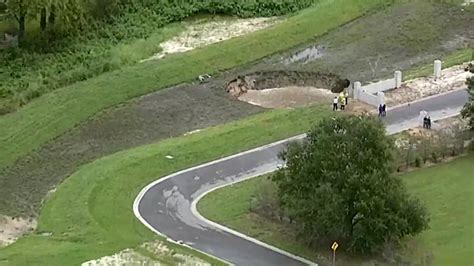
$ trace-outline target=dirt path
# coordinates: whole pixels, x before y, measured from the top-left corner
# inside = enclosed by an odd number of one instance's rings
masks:
[[[157,92],[121,105],[98,115],[48,143],[37,150],[17,161],[15,165],[7,169],[0,169],[0,213],[12,216],[35,216],[45,195],[61,181],[85,163],[118,151],[176,136],[195,130],[239,119],[260,112],[265,109],[230,98],[224,91],[227,82],[241,74],[252,73],[261,70],[293,69],[334,73],[342,77],[361,78],[365,81],[380,79],[391,75],[396,68],[406,69],[411,66],[421,65],[473,42],[474,30],[471,26],[474,22],[474,15],[463,13],[457,8],[447,7],[443,4],[431,3],[442,11],[427,7],[423,9],[418,7],[427,3],[416,3],[405,4],[355,21],[320,38],[317,42],[325,45],[323,56],[304,65],[302,61],[286,64],[281,60],[293,54],[291,52],[265,59],[258,63],[223,73],[210,83],[204,84],[185,84]],[[420,40],[431,44],[424,49],[413,50],[412,38],[421,32],[428,31],[436,26],[436,42],[429,39]],[[413,20],[421,27],[403,35],[393,34],[413,25]],[[368,61],[377,59],[374,53],[381,58],[376,72]],[[436,18],[440,21],[430,25],[432,19],[425,16]],[[418,23],[418,17],[426,19],[427,23]]]

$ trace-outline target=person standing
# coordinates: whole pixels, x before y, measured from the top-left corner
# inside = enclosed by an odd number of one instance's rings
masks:
[[[345,110],[345,101],[344,97],[340,97],[339,99],[341,108],[341,110]]]
[[[385,102],[382,106],[382,116],[385,117],[386,115],[386,106]]]
[[[333,111],[337,111],[338,107],[338,97],[336,97],[338,96],[334,97],[333,102]]]
[[[346,89],[344,96],[345,104],[346,105],[348,105],[348,97],[349,95]]]
[[[378,115],[380,118],[383,114],[383,108],[381,103],[378,108]]]

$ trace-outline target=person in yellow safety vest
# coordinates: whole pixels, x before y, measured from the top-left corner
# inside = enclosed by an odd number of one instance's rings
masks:
[[[339,101],[341,106],[341,110],[345,110],[345,103],[344,94],[342,91],[339,96]]]
[[[347,89],[344,94],[345,105],[348,105],[348,99],[349,95],[347,91]]]

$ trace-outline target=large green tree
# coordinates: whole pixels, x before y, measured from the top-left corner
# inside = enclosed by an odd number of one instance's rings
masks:
[[[474,131],[474,77],[473,79],[472,77],[467,79],[466,83],[468,87],[467,89],[469,94],[469,99],[467,103],[465,105],[461,113],[464,118],[468,118],[469,120],[469,125],[472,131],[473,129]],[[474,72],[474,67],[472,67],[472,71]]]
[[[392,174],[392,151],[394,147],[391,138],[386,136],[383,124],[377,119],[366,117],[345,116],[329,119],[325,119],[314,128],[303,142],[291,144],[281,155],[287,166],[277,171],[273,178],[278,186],[280,201],[285,210],[300,226],[302,235],[313,241],[339,241],[350,251],[369,253],[379,250],[386,242],[397,242],[407,235],[416,234],[427,228],[428,218],[426,210],[418,201],[407,194],[399,177]]]

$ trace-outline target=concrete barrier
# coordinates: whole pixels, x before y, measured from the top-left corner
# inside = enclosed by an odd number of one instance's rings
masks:
[[[393,89],[399,88],[402,84],[402,71],[394,71],[394,78],[381,81],[362,86],[360,82],[355,82],[354,84],[353,95],[354,99],[362,101],[370,105],[377,107],[381,104],[385,104],[385,99],[384,92]]]
[[[395,79],[389,79],[387,80],[382,81],[374,83],[373,83],[363,86],[362,85],[362,90],[364,90],[369,93],[374,94],[385,91],[390,90],[396,88],[396,84]]]
[[[436,80],[440,78],[441,78],[442,68],[442,62],[439,60],[435,60],[434,63],[434,79]]]
[[[361,99],[360,98],[360,96],[362,85],[361,87],[361,82],[358,82],[358,81],[354,83],[353,90],[353,98],[357,100]]]
[[[400,71],[395,71],[394,77],[395,81],[395,88],[400,88],[402,84],[402,72]]]
[[[379,99],[375,95],[368,93],[362,90],[359,96],[359,100],[364,102],[370,105],[375,106],[379,106]]]

